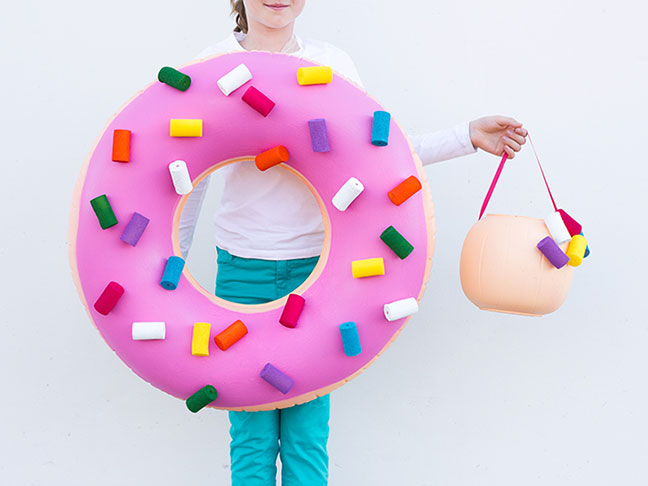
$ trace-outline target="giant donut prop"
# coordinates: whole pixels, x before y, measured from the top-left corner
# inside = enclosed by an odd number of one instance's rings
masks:
[[[192,412],[206,406],[223,409],[253,411],[289,407],[331,392],[362,372],[394,341],[418,306],[431,270],[435,228],[432,202],[423,168],[404,132],[376,100],[348,80],[306,60],[285,54],[245,52],[220,55],[184,66],[178,71],[164,67],[157,80],[138,93],[110,120],[84,164],[76,186],[70,220],[70,261],[77,289],[94,325],[107,343],[134,372],[154,386],[185,401]],[[183,267],[178,240],[178,222],[189,190],[219,167],[255,160],[260,168],[270,160],[271,170],[289,170],[308,186],[320,206],[325,230],[323,252],[311,276],[291,295],[266,304],[244,305],[225,301],[205,291]],[[252,79],[241,76],[240,64],[246,65]],[[184,179],[180,160],[185,162],[188,172]]]

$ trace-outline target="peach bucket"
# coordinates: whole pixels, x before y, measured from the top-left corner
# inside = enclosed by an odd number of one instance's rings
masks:
[[[548,236],[549,232],[543,220],[535,218],[520,216],[487,214],[471,228],[464,242],[461,255],[460,270],[461,284],[465,294],[479,309],[507,313],[534,316],[539,316],[553,312],[563,304],[570,289],[573,276],[573,267],[567,265],[560,269],[555,268],[543,255],[536,246],[539,241]],[[567,247],[566,243],[559,245],[564,252]]]

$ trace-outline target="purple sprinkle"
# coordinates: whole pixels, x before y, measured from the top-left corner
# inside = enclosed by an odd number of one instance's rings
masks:
[[[136,212],[134,212],[133,216],[124,230],[121,236],[121,240],[135,247],[147,226],[150,220],[142,215]]]
[[[555,267],[559,269],[566,265],[569,261],[569,257],[564,253],[551,237],[547,236],[537,244],[537,247],[544,255]]]
[[[314,119],[308,121],[312,145],[313,152],[329,152],[330,150],[326,125],[326,119]]]
[[[293,380],[281,371],[279,370],[271,364],[267,363],[261,371],[260,376],[267,382],[276,388],[284,394],[288,393],[292,388],[294,384]]]

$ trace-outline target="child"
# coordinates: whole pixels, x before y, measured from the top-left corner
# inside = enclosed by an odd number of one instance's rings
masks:
[[[323,245],[324,233],[319,207],[307,187],[285,170],[258,171],[252,161],[234,163],[219,170],[226,179],[220,206],[215,215],[215,236],[218,268],[215,294],[223,299],[246,304],[256,304],[276,300],[290,293],[306,279],[316,265]],[[261,412],[230,412],[231,456],[232,485],[237,486],[266,486],[275,484],[277,453],[282,459],[282,486],[307,486],[326,485],[328,481],[328,457],[326,447],[328,438],[329,399],[327,395],[310,402],[285,409]],[[330,67],[362,87],[354,62],[346,53],[328,43],[299,38],[294,33],[294,22],[305,6],[305,0],[230,0],[237,27],[229,37],[201,52],[200,58],[226,52],[249,50],[291,53]],[[451,129],[411,138],[424,165],[475,152],[478,147],[500,157],[505,151],[512,159],[525,142],[527,132],[520,123],[510,118],[493,116],[458,125]],[[207,187],[207,180],[195,188],[189,197],[180,221],[180,245],[184,257],[191,244],[195,224]],[[281,194],[291,194],[290,202],[286,200]]]

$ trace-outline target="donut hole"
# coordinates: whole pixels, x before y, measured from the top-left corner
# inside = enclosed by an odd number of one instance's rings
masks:
[[[217,279],[221,284],[217,298],[236,304],[254,305],[277,301],[298,289],[302,291],[313,282],[323,265],[321,255],[326,240],[323,203],[310,183],[294,169],[284,164],[279,165],[262,172],[256,168],[253,158],[243,157],[215,164],[194,180],[194,193],[183,197],[176,214],[174,230],[174,246],[178,255],[186,259],[185,272],[192,284],[207,295],[215,296]],[[218,278],[219,266],[223,275]],[[249,277],[256,280],[243,281]]]

